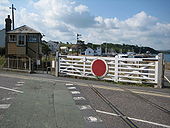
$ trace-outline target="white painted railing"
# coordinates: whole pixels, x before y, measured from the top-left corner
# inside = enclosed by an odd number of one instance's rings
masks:
[[[59,73],[64,75],[77,76],[81,77],[98,78],[92,74],[91,69],[91,65],[92,61],[96,59],[100,59],[105,60],[108,66],[108,71],[106,75],[101,79],[108,80],[109,80],[117,82],[122,82],[141,83],[158,83],[158,56],[155,57],[157,58],[118,58],[117,56],[115,57],[101,57],[93,56],[95,57],[87,56],[60,56],[59,59]]]

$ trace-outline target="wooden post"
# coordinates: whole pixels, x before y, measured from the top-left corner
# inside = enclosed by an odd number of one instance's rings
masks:
[[[159,53],[158,56],[158,70],[157,68],[158,72],[158,82],[157,86],[158,88],[162,88],[164,85],[164,64],[163,60],[164,62],[163,53]]]
[[[118,56],[116,54],[115,59],[115,82],[118,82]]]
[[[86,57],[83,57],[83,77],[85,77],[86,71]]]
[[[18,66],[19,64],[18,65],[19,61],[18,56],[16,59],[17,64],[16,62],[17,69],[20,67]]]
[[[30,57],[29,59],[29,72],[31,73],[32,68],[31,59]]]
[[[8,65],[8,69],[10,67],[10,63],[9,56],[7,59],[8,63],[7,61]]]
[[[56,59],[55,72],[55,76],[58,77],[59,77],[59,52],[56,52]]]
[[[158,83],[158,61],[155,61],[155,83]],[[157,54],[156,59],[158,59],[158,55]]]

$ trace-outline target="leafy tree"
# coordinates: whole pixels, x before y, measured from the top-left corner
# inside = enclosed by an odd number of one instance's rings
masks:
[[[42,53],[45,55],[49,55],[49,54],[51,50],[47,44],[43,43],[42,44]]]

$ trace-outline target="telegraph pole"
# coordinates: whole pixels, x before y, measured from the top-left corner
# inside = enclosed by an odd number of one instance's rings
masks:
[[[13,31],[14,29],[14,10],[16,10],[16,9],[12,3],[12,7],[8,7],[12,10],[12,21]]]

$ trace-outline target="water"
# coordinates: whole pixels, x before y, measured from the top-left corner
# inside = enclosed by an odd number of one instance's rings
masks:
[[[170,62],[170,54],[164,54],[165,62]]]

